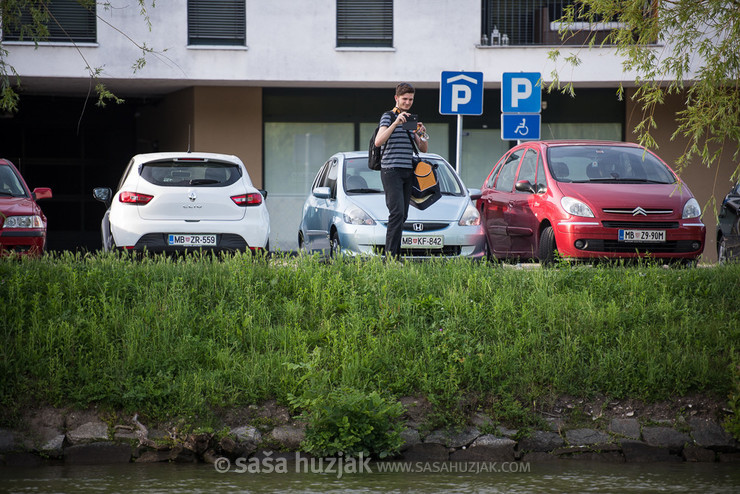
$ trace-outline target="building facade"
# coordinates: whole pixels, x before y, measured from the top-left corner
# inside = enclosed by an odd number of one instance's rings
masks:
[[[19,112],[0,117],[0,152],[20,166],[31,186],[51,186],[55,196],[44,208],[49,218],[49,246],[56,249],[98,249],[102,205],[91,198],[93,186],[115,186],[130,156],[138,152],[192,150],[237,154],[245,163],[255,184],[267,190],[272,224],[271,249],[295,250],[301,208],[315,174],[330,155],[341,150],[364,149],[382,113],[392,107],[395,84],[410,81],[417,89],[414,109],[430,131],[430,150],[456,162],[457,118],[439,113],[439,89],[442,70],[483,72],[484,90],[483,115],[463,117],[461,175],[468,187],[480,187],[493,164],[514,142],[500,140],[501,84],[503,72],[540,72],[546,85],[556,70],[562,80],[575,83],[576,96],[543,92],[542,138],[598,138],[629,141],[640,110],[628,99],[617,98],[617,85],[632,86],[636,75],[625,72],[613,47],[582,48],[586,36],[600,36],[599,29],[585,31],[569,45],[562,46],[556,22],[568,0],[281,0],[268,2],[247,0],[159,0],[143,14],[137,0],[112,0],[110,6],[88,11],[72,0],[51,0],[54,17],[63,26],[38,45],[7,29],[2,35],[7,61],[21,76]],[[683,176],[702,204],[727,192],[731,163],[722,163],[718,190],[705,171],[689,168]],[[678,99],[661,108],[658,153],[670,164],[684,148],[671,140],[673,115],[682,102]],[[100,81],[125,102],[96,106],[89,70],[100,69]],[[576,67],[548,58],[549,51],[578,52],[583,62]],[[712,234],[708,234],[705,258],[716,258]],[[714,216],[708,211],[704,219],[709,232],[714,232]],[[134,67],[143,55],[147,63]]]

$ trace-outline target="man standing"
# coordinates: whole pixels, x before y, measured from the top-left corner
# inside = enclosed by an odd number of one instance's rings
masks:
[[[413,178],[413,168],[412,159],[414,152],[412,138],[420,152],[426,152],[428,148],[427,142],[420,139],[416,132],[404,129],[403,125],[409,116],[414,100],[415,89],[410,84],[402,83],[396,87],[395,98],[396,105],[392,112],[385,112],[381,118],[375,142],[376,146],[385,146],[382,153],[381,164],[381,178],[385,193],[387,207],[389,212],[385,248],[386,257],[392,257],[396,258],[400,256],[403,226],[407,218]],[[425,131],[423,124],[420,124],[420,133]]]

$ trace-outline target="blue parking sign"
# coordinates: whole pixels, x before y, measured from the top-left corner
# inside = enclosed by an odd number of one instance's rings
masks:
[[[541,110],[541,77],[540,73],[502,73],[502,92],[501,111],[504,113],[539,113]]]
[[[501,140],[540,140],[541,114],[508,114],[504,113],[501,117]]]
[[[439,111],[441,115],[481,115],[483,112],[483,72],[463,72],[443,71],[441,77]]]

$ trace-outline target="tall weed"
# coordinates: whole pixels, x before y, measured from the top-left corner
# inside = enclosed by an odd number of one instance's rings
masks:
[[[557,394],[587,396],[595,394],[655,400],[694,391],[729,396],[737,384],[737,373],[727,371],[735,361],[740,327],[740,300],[737,296],[738,265],[693,269],[663,269],[653,265],[588,267],[563,265],[551,270],[517,270],[496,264],[456,260],[385,264],[376,259],[344,259],[329,264],[315,257],[201,256],[130,258],[126,256],[65,254],[33,260],[0,260],[0,373],[0,407],[11,408],[41,403],[82,406],[94,404],[163,417],[255,403],[273,397],[286,404],[291,396],[310,396],[341,389],[392,396],[425,394],[442,412],[444,421],[454,421],[475,396],[504,404],[509,416],[517,416],[533,402]]]

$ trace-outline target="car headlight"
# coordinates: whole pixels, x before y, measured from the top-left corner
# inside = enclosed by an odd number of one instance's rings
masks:
[[[697,218],[701,216],[701,210],[698,202],[694,197],[688,200],[684,206],[682,214],[682,219]]]
[[[43,222],[40,216],[36,215],[29,215],[27,216],[10,216],[6,218],[2,228],[43,228]]]
[[[463,214],[458,222],[460,226],[475,226],[480,225],[480,215],[478,211],[472,204],[468,204],[468,205]]]
[[[374,225],[375,221],[362,209],[355,206],[356,207],[351,207],[346,210],[345,211],[343,216],[346,223],[356,225]]]
[[[561,205],[566,212],[570,214],[575,216],[586,217],[594,217],[592,210],[583,202],[577,199],[570,197],[566,196],[561,199]]]

